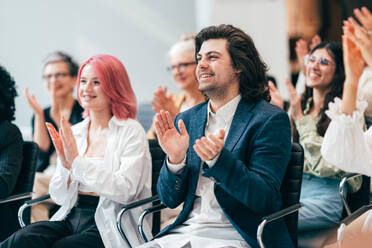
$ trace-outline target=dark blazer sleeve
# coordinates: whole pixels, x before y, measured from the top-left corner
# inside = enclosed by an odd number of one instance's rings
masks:
[[[203,176],[212,177],[216,181],[218,186],[223,188],[227,193],[254,212],[269,213],[278,209],[281,203],[280,194],[280,187],[290,158],[291,148],[291,134],[289,118],[287,114],[283,112],[278,112],[259,125],[258,129],[254,131],[254,137],[246,137],[231,152],[224,148],[215,164],[210,168],[204,166],[204,171]]]
[[[19,130],[15,125],[6,122],[0,125],[0,198],[4,198],[10,195],[13,191],[17,181],[19,173],[21,169],[23,149],[23,141],[22,136]]]
[[[160,199],[167,207],[171,208],[175,208],[183,202],[186,198],[188,187],[188,182],[187,184],[188,178],[189,169],[186,165],[183,169],[181,173],[174,174],[168,169],[167,162],[167,156],[161,169],[157,185],[157,191]],[[177,115],[174,121],[175,126],[178,127],[177,124],[180,118],[180,115]]]

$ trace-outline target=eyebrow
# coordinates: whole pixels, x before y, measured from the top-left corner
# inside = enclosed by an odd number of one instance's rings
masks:
[[[205,54],[206,56],[212,54],[213,53],[217,53],[215,54],[221,55],[221,53],[217,51],[210,51]],[[199,52],[197,55],[198,56],[202,56]]]
[[[92,78],[92,80],[99,80],[97,79],[99,78],[96,77]],[[82,75],[80,79],[85,79],[87,78],[83,76]]]

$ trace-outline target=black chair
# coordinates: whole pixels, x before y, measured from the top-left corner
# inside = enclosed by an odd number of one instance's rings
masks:
[[[122,216],[129,210],[143,205],[149,203],[153,202],[153,206],[161,203],[156,195],[156,187],[161,168],[164,162],[165,154],[159,145],[157,140],[153,140],[148,140],[149,144],[150,151],[152,159],[152,195],[154,196],[128,205],[119,212],[117,216],[117,227],[119,232],[124,240],[126,240],[130,247],[131,246],[124,233],[121,223]],[[160,230],[160,212],[158,212],[153,214],[153,221],[152,232],[155,236]]]
[[[13,221],[17,222],[17,211],[25,199],[30,199],[32,195],[32,191],[33,187],[36,168],[37,161],[39,150],[38,146],[32,141],[25,141],[23,148],[23,157],[21,170],[19,174],[15,188],[11,196],[0,200],[0,204],[10,204],[12,211],[14,211],[15,220]],[[30,215],[28,214],[27,218],[29,219]]]
[[[286,215],[285,220],[292,239],[294,244],[297,244],[297,226],[298,214],[296,211],[302,206],[299,202],[300,193],[302,178],[303,163],[304,159],[302,147],[298,144],[293,144],[291,158],[281,189],[283,200],[283,208],[287,208],[276,213],[276,215]],[[143,230],[142,225],[144,219],[147,215],[151,214],[155,214],[167,207],[161,203],[153,206],[153,207],[146,209],[139,219],[138,222],[138,229],[144,241],[147,242],[148,240]],[[137,207],[143,204],[156,201],[159,202],[159,199],[156,195],[152,197],[136,203],[129,207],[133,208]],[[262,235],[263,229],[266,223],[267,223],[279,218],[274,214],[266,217],[265,223],[261,227],[260,234],[257,235],[260,236],[262,243]],[[157,232],[153,232],[153,236],[157,234]],[[130,208],[127,208],[126,211],[130,209]]]
[[[293,143],[292,148],[291,159],[288,165],[287,169],[281,188],[282,199],[283,203],[282,206],[282,210],[268,216],[262,218],[262,221],[257,230],[257,239],[260,247],[265,247],[262,238],[264,228],[267,224],[280,218],[284,218],[291,238],[293,243],[295,247],[297,247],[298,225],[298,211],[303,205],[299,202],[301,190],[302,177],[303,173],[304,155],[303,148],[298,143]]]

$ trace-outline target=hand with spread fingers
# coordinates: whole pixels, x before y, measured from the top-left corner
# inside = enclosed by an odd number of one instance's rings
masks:
[[[350,17],[347,21],[344,21],[344,34],[354,43],[358,46],[366,63],[368,64],[368,66],[372,68],[372,34],[369,34],[369,33],[366,28],[359,25],[354,19]]]
[[[225,134],[224,130],[220,129],[217,135],[211,134],[208,135],[208,138],[204,136],[201,138],[196,140],[195,144],[194,144],[193,148],[202,161],[206,161],[213,160],[222,150],[224,146],[224,138]]]
[[[365,28],[369,31],[372,31],[372,13],[365,7],[360,8],[362,9],[354,9],[354,13],[356,17],[360,22],[363,26]]]
[[[168,111],[171,115],[172,119],[173,118],[177,115],[179,111],[174,102],[171,94],[167,93],[167,88],[165,85],[163,88],[159,86],[157,91],[154,93],[154,97],[152,101],[153,109],[154,111],[159,112],[162,110]]]
[[[363,72],[365,66],[365,62],[362,56],[361,52],[359,48],[347,35],[343,35],[342,38],[343,56],[345,72],[345,81],[341,108],[343,113],[351,115],[356,107],[356,103],[358,87],[359,80]],[[344,33],[352,33],[353,31],[351,25],[345,25],[344,28]]]
[[[305,72],[306,67],[305,64],[305,56],[309,53],[308,46],[308,42],[303,39],[297,40],[295,50],[300,67],[300,70],[303,72]]]
[[[38,102],[35,96],[35,95],[29,93],[29,90],[27,86],[24,90],[24,96],[25,96],[27,101],[29,105],[33,110],[35,114],[43,114],[43,110],[42,108]]]
[[[286,85],[289,92],[290,100],[290,110],[291,118],[295,121],[302,119],[304,116],[302,111],[301,102],[300,96],[298,96],[296,90],[288,78],[286,81]]]
[[[60,135],[62,142],[64,150],[65,157],[68,163],[72,164],[74,160],[78,155],[78,151],[76,141],[71,129],[71,125],[62,117],[61,116],[60,127]]]
[[[46,125],[51,138],[57,154],[60,159],[62,164],[65,168],[69,170],[71,168],[71,164],[67,161],[65,155],[62,141],[60,135],[53,125],[51,123],[45,122]]]
[[[270,103],[279,107],[282,109],[284,109],[284,103],[283,99],[280,94],[278,90],[275,86],[273,82],[271,81],[268,82],[270,93],[271,98]]]
[[[359,79],[363,71],[365,66],[365,62],[362,55],[360,48],[352,40],[349,36],[350,35],[354,36],[352,28],[349,24],[344,27],[344,30],[346,34],[342,36],[343,56],[345,68],[345,74],[346,82],[352,82],[356,83],[356,88],[359,81]]]
[[[311,41],[310,46],[310,51],[314,49],[317,45],[321,43],[321,39],[319,35],[317,34],[315,35],[314,35]]]
[[[189,136],[184,123],[182,119],[178,121],[179,133],[173,123],[170,113],[166,111],[161,110],[160,112],[156,114],[155,119],[155,128],[158,140],[160,145],[163,150],[168,156],[169,162],[173,164],[177,164],[181,163],[186,156],[186,154],[189,144]]]

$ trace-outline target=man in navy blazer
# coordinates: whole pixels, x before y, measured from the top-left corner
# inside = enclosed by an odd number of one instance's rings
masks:
[[[160,232],[153,241],[142,247],[258,247],[256,236],[257,227],[262,217],[280,209],[281,205],[280,187],[290,158],[291,148],[291,136],[289,119],[286,113],[269,103],[270,98],[266,78],[267,67],[262,61],[250,37],[241,30],[230,25],[205,27],[196,37],[196,57],[197,61],[196,76],[199,82],[199,89],[210,98],[207,101],[179,114],[173,122],[168,112],[162,111],[156,115],[155,127],[160,145],[167,155],[158,180],[158,193],[161,200],[167,207],[174,208],[184,202],[184,207],[175,222]],[[267,226],[263,235],[264,242],[269,247],[293,247],[285,223],[281,220]]]

